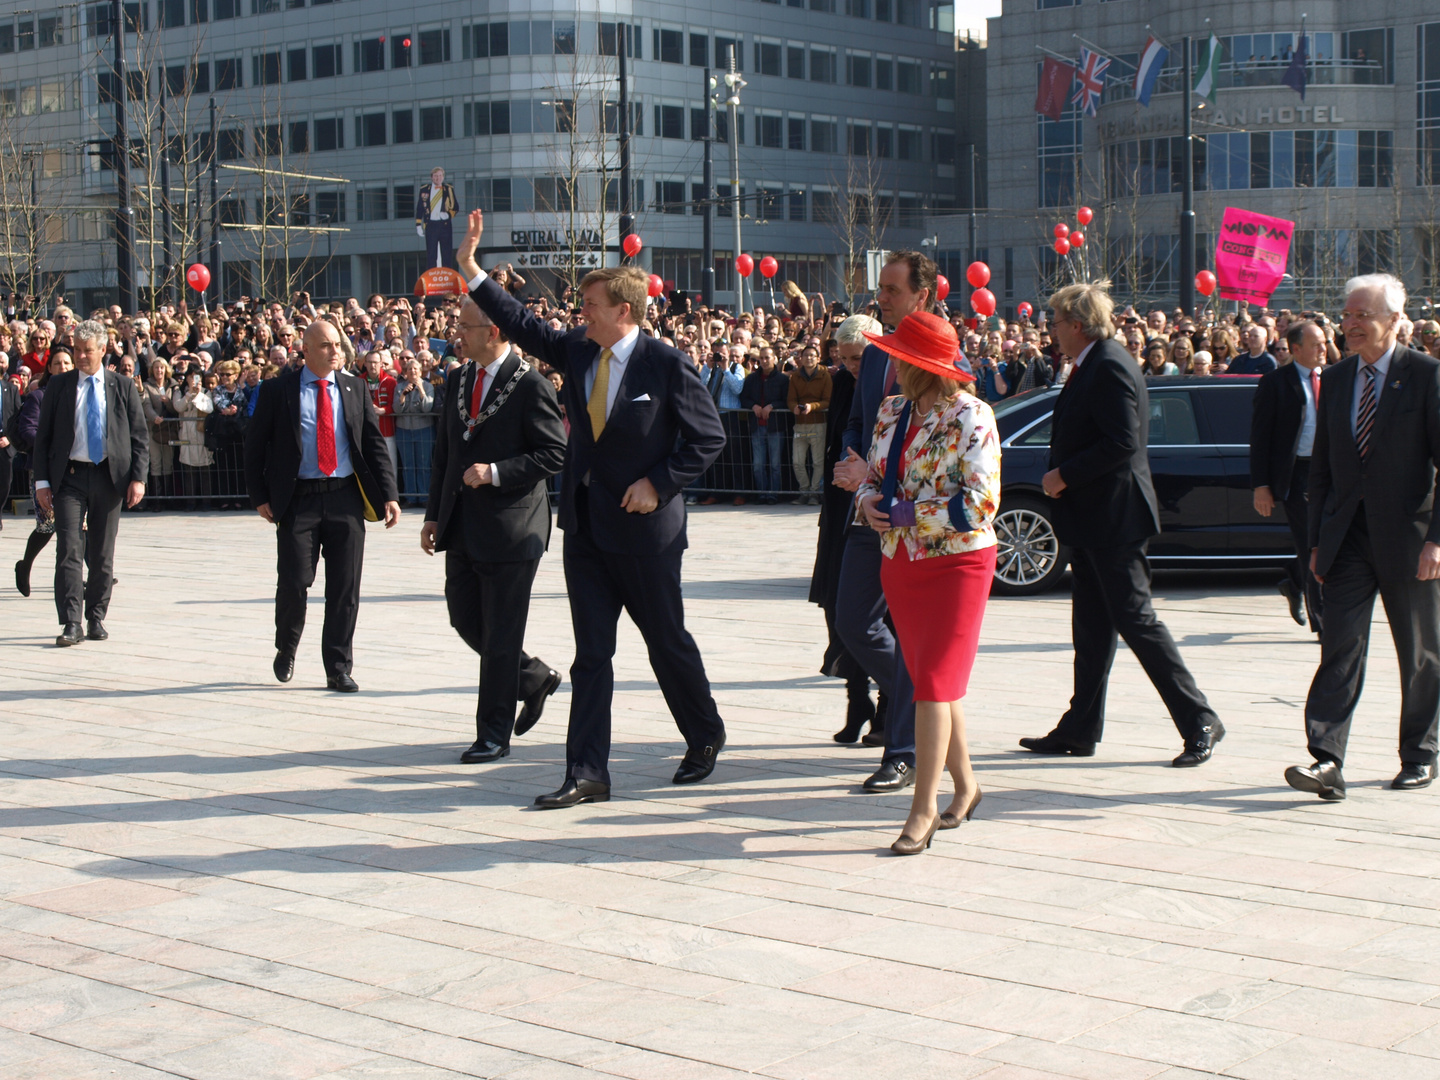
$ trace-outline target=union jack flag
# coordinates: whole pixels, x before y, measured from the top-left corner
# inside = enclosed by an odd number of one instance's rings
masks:
[[[1097,115],[1098,106],[1105,84],[1105,74],[1112,60],[1082,46],[1076,72],[1077,87],[1071,98],[1071,104],[1080,104],[1085,115],[1093,117]]]

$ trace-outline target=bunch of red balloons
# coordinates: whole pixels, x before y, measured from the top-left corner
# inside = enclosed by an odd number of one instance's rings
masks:
[[[1059,255],[1064,256],[1070,254],[1073,249],[1081,247],[1085,242],[1085,234],[1078,228],[1072,231],[1068,225],[1062,222],[1055,225],[1053,232],[1054,238],[1054,249]],[[1093,219],[1093,211],[1087,206],[1081,206],[1077,212],[1077,222],[1082,226],[1087,226]]]
[[[742,277],[749,277],[757,267],[764,278],[771,279],[778,273],[780,263],[773,257],[768,255],[761,258],[757,264],[751,255],[743,253],[735,258],[735,266],[738,274]]]
[[[984,262],[976,261],[967,266],[966,277],[973,290],[970,299],[971,306],[978,316],[988,317],[994,314],[997,308],[997,302],[993,293],[986,287],[991,278],[990,268]]]

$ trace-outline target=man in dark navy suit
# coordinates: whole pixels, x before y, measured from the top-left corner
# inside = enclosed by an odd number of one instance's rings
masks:
[[[565,783],[555,792],[536,798],[536,805],[547,809],[608,800],[614,653],[619,612],[626,610],[646,641],[653,670],[688,748],[673,782],[695,783],[709,776],[726,739],[697,645],[684,626],[680,563],[687,541],[683,493],[719,455],[725,440],[716,406],[688,357],[639,331],[647,303],[647,275],[633,266],[593,271],[581,281],[585,327],[565,333],[548,327],[480,270],[474,256],[483,232],[483,213],[473,210],[456,259],[476,304],[507,338],[565,375],[561,396],[572,424],[563,473],[558,525],[566,533],[563,558],[576,644]]]
[[[1250,467],[1254,507],[1261,516],[1269,518],[1278,504],[1283,507],[1296,548],[1296,555],[1278,589],[1287,599],[1292,617],[1298,625],[1306,625],[1305,610],[1309,610],[1309,625],[1317,634],[1321,632],[1322,593],[1309,567],[1307,490],[1312,453],[1316,435],[1320,377],[1326,353],[1325,335],[1317,323],[1309,320],[1292,323],[1287,332],[1287,343],[1294,361],[1261,377],[1253,402],[1250,442]]]
[[[863,790],[878,793],[898,791],[914,783],[914,690],[899,645],[886,620],[888,609],[880,583],[881,553],[879,534],[869,526],[852,524],[847,530],[836,604],[836,631],[849,652],[889,698],[884,730],[885,750],[880,766],[864,783]],[[897,393],[895,360],[873,345],[865,349],[843,440],[845,455],[834,467],[834,485],[849,491],[856,490],[868,471],[867,458],[881,400]],[[927,310],[935,291],[938,270],[934,262],[918,252],[898,252],[891,254],[880,275],[877,297],[885,327],[894,328],[910,313]]]

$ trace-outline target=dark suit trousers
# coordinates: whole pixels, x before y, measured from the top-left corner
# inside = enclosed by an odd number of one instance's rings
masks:
[[[698,647],[685,627],[681,583],[682,552],[640,556],[602,552],[592,540],[587,523],[586,493],[582,487],[576,494],[576,510],[581,528],[565,532],[563,559],[577,654],[571,667],[572,697],[567,743],[567,777],[609,783],[608,763],[612,730],[613,667],[618,621],[622,609],[628,614],[645,640],[651,665],[663,695],[688,748],[696,750],[715,743],[725,734]]]
[[[426,255],[426,269],[432,268],[436,265],[453,268],[454,264],[452,232],[452,222],[448,219],[443,221],[427,220],[425,225]]]
[[[1072,557],[1072,637],[1074,645],[1074,697],[1056,729],[1067,741],[1096,744],[1102,738],[1108,678],[1117,649],[1117,638],[1124,639],[1160,695],[1183,739],[1189,740],[1199,736],[1201,728],[1218,720],[1184,663],[1167,628],[1156,617],[1151,604],[1151,573],[1144,543],[1120,548],[1075,548]]]
[[[1384,566],[1375,559],[1362,503],[1322,585],[1326,605],[1321,644],[1321,660],[1306,701],[1306,725],[1309,750],[1317,759],[1329,758],[1343,764],[1351,722],[1363,687],[1373,607],[1377,591],[1382,599],[1398,657],[1402,697],[1399,738],[1400,760],[1407,763],[1431,763],[1437,755],[1437,716],[1440,712],[1440,583],[1417,581],[1414,566]]]
[[[523,643],[533,582],[539,560],[492,562],[474,561],[465,553],[463,539],[447,548],[445,593],[450,621],[463,640],[482,658],[476,718],[477,739],[509,746],[519,700],[539,692],[550,670],[547,664],[524,653]]]
[[[1308,481],[1310,462],[1309,458],[1296,458],[1288,494],[1283,505],[1297,554],[1294,562],[1287,567],[1287,576],[1298,592],[1304,596],[1312,625],[1317,631],[1322,623],[1323,608],[1320,587],[1309,570],[1308,526]]]
[[[52,488],[57,544],[54,593],[59,623],[80,622],[82,618],[103,620],[106,616],[113,586],[113,557],[121,511],[122,499],[111,480],[108,465],[88,466],[71,463]],[[82,561],[88,572],[87,581],[82,570]]]
[[[357,618],[365,535],[364,507],[358,483],[352,477],[331,491],[305,492],[308,481],[301,480],[286,512],[277,524],[278,580],[276,595],[276,650],[292,655],[297,651],[305,624],[308,589],[313,585],[320,556],[325,558],[325,613],[321,640],[323,665],[327,675],[352,672],[352,644]]]
[[[841,566],[835,617],[836,629],[846,650],[889,697],[889,711],[886,718],[884,763],[903,762],[913,768],[915,761],[915,718],[914,689],[897,639],[886,622],[888,610],[880,580],[882,554],[880,536],[873,528],[850,527],[847,532]]]

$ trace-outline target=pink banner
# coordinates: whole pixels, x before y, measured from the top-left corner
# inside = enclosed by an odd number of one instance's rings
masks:
[[[1294,222],[1228,206],[1225,211],[1215,255],[1215,270],[1222,299],[1245,301],[1265,306],[1284,275],[1294,229]]]

